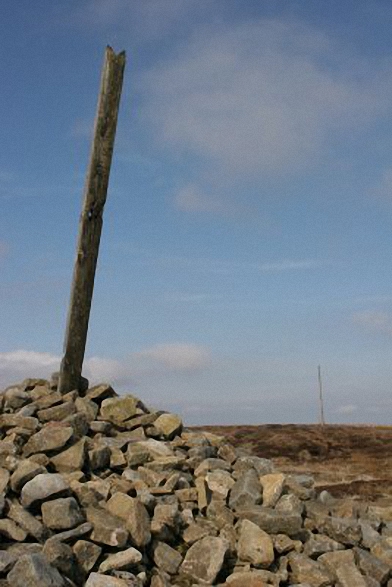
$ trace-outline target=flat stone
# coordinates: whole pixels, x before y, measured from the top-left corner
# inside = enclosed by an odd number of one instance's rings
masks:
[[[48,528],[55,530],[67,530],[76,527],[86,520],[74,497],[67,497],[44,502],[41,507],[43,522]]]
[[[237,549],[239,558],[243,561],[249,562],[254,565],[268,568],[274,560],[274,551],[273,542],[270,536],[258,526],[249,520],[243,520],[240,525],[240,529]]]
[[[366,576],[371,577],[378,581],[382,584],[384,584],[389,576],[390,572],[390,566],[375,556],[366,551],[361,548],[354,547],[355,560],[359,568]]]
[[[68,493],[70,489],[69,485],[60,474],[54,474],[47,473],[43,474],[40,474],[36,476],[31,480],[26,483],[22,489],[21,496],[21,504],[27,508],[33,505],[37,502],[44,501],[55,496],[58,496],[62,494]]]
[[[106,560],[102,562],[99,568],[99,572],[106,573],[106,572],[118,569],[128,569],[133,567],[139,563],[142,559],[142,555],[139,551],[132,547],[114,554],[109,556]]]
[[[301,529],[302,525],[302,518],[300,514],[285,514],[270,508],[266,508],[259,506],[253,506],[252,508],[242,509],[237,512],[240,519],[247,519],[253,522],[269,534],[286,534],[289,536],[296,536]]]
[[[17,561],[12,570],[8,573],[7,578],[9,585],[13,587],[66,587],[66,584],[59,571],[48,563],[44,555],[40,554],[31,554],[23,556]]]
[[[259,576],[258,571],[250,571],[248,572],[237,572],[230,575],[226,578],[226,583],[223,584],[223,587],[270,587],[270,583],[265,582],[263,578]]]
[[[109,385],[104,383],[105,384],[100,384],[89,388],[85,396],[86,398],[96,402],[100,402],[105,399],[118,396],[117,395],[113,388]]]
[[[44,453],[62,449],[72,437],[73,433],[73,429],[71,427],[61,426],[48,426],[39,431],[30,438],[24,447],[23,454],[26,458],[34,453]]]
[[[209,489],[215,497],[225,500],[235,483],[234,479],[232,477],[229,472],[217,469],[218,470],[210,471],[206,474],[205,479],[206,483]]]
[[[4,414],[0,414],[0,429],[14,428],[16,427],[23,428],[28,430],[35,431],[39,428],[39,421],[37,418],[33,417],[22,416],[17,414]]]
[[[181,573],[197,582],[213,584],[223,565],[224,559],[228,549],[227,543],[220,538],[207,536],[192,545],[187,552],[180,568]]]
[[[55,406],[44,409],[38,411],[37,414],[38,419],[42,422],[56,421],[60,421],[71,415],[76,412],[76,408],[73,401],[68,401]]]

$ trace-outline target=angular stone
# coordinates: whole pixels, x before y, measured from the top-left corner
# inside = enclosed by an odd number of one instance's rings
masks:
[[[57,533],[53,536],[47,540],[47,542],[54,541],[59,541],[66,542],[70,540],[73,540],[80,537],[90,533],[94,526],[89,522],[85,522],[78,527],[68,530],[64,531],[60,533]]]
[[[128,569],[133,567],[139,563],[142,559],[142,555],[139,551],[132,547],[126,549],[109,556],[106,560],[102,562],[99,568],[99,572],[105,573],[106,572],[119,569]]]
[[[289,515],[278,512],[276,510],[259,506],[254,506],[251,508],[243,509],[239,510],[238,515],[240,519],[247,519],[253,522],[269,534],[277,534],[281,533],[286,534],[289,536],[296,536],[301,529],[302,525],[302,517],[298,514]]]
[[[44,555],[40,554],[29,554],[21,557],[7,576],[8,584],[13,587],[66,587],[66,584],[59,571],[48,563]]]
[[[171,575],[176,574],[182,562],[183,558],[181,554],[176,550],[169,545],[164,542],[159,541],[154,544],[153,553],[153,559],[157,567],[163,571]]]
[[[71,427],[61,426],[48,426],[38,432],[31,437],[24,447],[23,453],[25,457],[27,457],[34,453],[44,453],[62,449],[72,437],[73,433],[73,429]]]
[[[51,463],[58,472],[68,472],[78,470],[82,470],[84,466],[87,453],[87,445],[88,439],[84,437],[70,447],[51,458]]]
[[[323,565],[309,558],[302,554],[294,553],[290,553],[288,556],[291,569],[290,577],[291,583],[308,583],[313,587],[330,587],[333,580],[331,575]]]
[[[7,519],[0,519],[0,534],[10,540],[19,542],[23,542],[27,537],[27,533],[18,525],[14,521],[10,519],[6,518]]]
[[[90,470],[94,471],[106,468],[110,465],[110,459],[111,455],[110,448],[106,446],[100,446],[88,452]]]
[[[4,430],[8,428],[16,428],[14,427],[22,428],[33,431],[36,431],[39,427],[39,421],[37,418],[33,417],[22,416],[17,414],[4,414],[0,414],[0,429]]]
[[[274,507],[278,501],[282,493],[285,481],[285,475],[281,473],[269,473],[271,474],[264,475],[260,477],[260,481],[263,489],[262,494],[262,503],[264,507]]]
[[[29,481],[39,474],[45,473],[46,469],[42,466],[29,459],[24,459],[19,462],[18,466],[11,476],[11,480],[10,484],[13,491],[19,493],[24,485]]]
[[[77,575],[75,565],[75,558],[71,547],[65,543],[58,541],[47,541],[42,552],[50,564],[58,570],[61,574],[73,579],[77,579]]]
[[[124,527],[123,520],[111,514],[106,510],[102,508],[98,508],[90,506],[86,510],[86,514],[87,520],[93,524],[93,531],[91,535],[92,540],[100,544],[122,548],[126,545],[129,536],[128,532]]]
[[[353,546],[358,545],[361,540],[362,536],[361,528],[357,520],[353,518],[349,518],[327,517],[322,526],[321,530],[331,538],[348,546]]]
[[[336,578],[339,582],[339,587],[367,587],[367,583],[365,579],[358,569],[354,564],[340,565],[336,570]]]
[[[371,553],[378,558],[392,569],[392,539],[382,539],[371,548]]]
[[[355,564],[354,554],[353,550],[343,550],[341,551],[329,552],[322,555],[317,560],[322,563],[326,567],[330,573],[332,577],[336,578],[336,569],[342,566],[351,566]]]
[[[217,469],[217,470],[208,472],[205,477],[205,480],[209,489],[212,493],[214,497],[226,500],[227,497],[235,482],[229,472]]]
[[[258,475],[254,469],[249,469],[237,480],[231,490],[229,498],[229,505],[231,509],[236,510],[253,506],[260,503],[262,499],[262,489]]]
[[[274,560],[274,550],[272,540],[268,534],[251,521],[247,520],[241,521],[238,543],[238,556],[242,561],[249,562],[255,566],[259,566],[267,568]]]
[[[138,398],[129,395],[124,397],[109,398],[102,401],[100,412],[101,417],[106,420],[116,423],[120,423],[131,418],[137,414],[137,406],[139,402]]]
[[[21,496],[21,504],[27,508],[33,505],[37,502],[43,501],[53,497],[68,493],[70,489],[69,485],[61,475],[47,473],[45,474],[40,474],[36,476],[31,480],[26,483],[22,489]]]
[[[38,419],[42,422],[56,421],[60,421],[71,415],[76,412],[76,408],[73,401],[68,401],[55,406],[44,409],[38,411],[37,414]]]
[[[181,573],[197,582],[213,584],[223,565],[225,556],[229,547],[226,542],[220,538],[207,536],[192,545],[187,552],[180,568]]]
[[[385,583],[390,573],[390,566],[386,564],[381,560],[375,556],[366,551],[361,548],[354,547],[354,553],[356,562],[360,570],[367,576],[373,578],[383,584]]]
[[[105,505],[109,512],[115,516],[124,520],[125,526],[129,532],[133,544],[138,548],[143,547],[149,543],[151,539],[151,527],[150,518],[145,507],[138,498],[133,498],[127,495],[120,493],[115,493]]]
[[[105,384],[100,384],[89,388],[85,396],[86,398],[96,402],[100,402],[105,399],[113,397],[117,397],[116,393],[110,385],[103,383]]]
[[[181,418],[177,415],[169,413],[162,413],[154,422],[154,426],[157,430],[164,438],[169,440],[173,438],[178,434],[180,434],[183,426]]]
[[[71,497],[57,499],[43,503],[41,508],[42,512],[43,523],[49,528],[56,530],[67,530],[76,527],[85,521],[84,517],[75,498]]]
[[[75,401],[75,406],[77,411],[85,415],[87,420],[91,424],[96,419],[99,409],[96,403],[91,400],[87,398],[82,398],[78,397]]]
[[[21,527],[25,532],[40,541],[44,540],[47,536],[48,532],[47,530],[40,521],[26,510],[16,501],[16,500],[8,503],[8,517]]]
[[[89,541],[85,540],[78,540],[73,547],[73,551],[79,566],[84,572],[84,573],[88,573],[94,566],[100,555],[101,555],[102,549],[101,547]]]

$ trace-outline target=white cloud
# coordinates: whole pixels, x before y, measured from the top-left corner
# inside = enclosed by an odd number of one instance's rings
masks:
[[[164,368],[173,371],[192,371],[204,368],[209,364],[211,359],[208,349],[201,345],[182,343],[170,343],[166,344],[159,344],[136,354],[137,359],[146,359],[150,362],[152,367]]]
[[[142,95],[141,110],[145,122],[152,125],[158,143],[168,145],[179,153],[201,157],[210,169],[220,168],[222,173],[260,174],[266,171],[281,172],[301,169],[313,164],[324,152],[330,138],[348,130],[352,133],[362,128],[387,106],[385,89],[391,78],[378,71],[375,64],[357,60],[340,46],[320,32],[298,22],[287,22],[275,20],[260,20],[243,23],[222,29],[212,26],[197,29],[171,60],[162,61],[145,73],[140,86]]]
[[[0,389],[15,382],[18,382],[28,377],[49,377],[51,373],[58,370],[61,358],[51,354],[20,349],[15,351],[0,353]]]
[[[354,322],[368,329],[369,330],[384,333],[392,336],[392,316],[389,314],[384,312],[370,311],[365,311],[353,314],[352,318]]]
[[[205,347],[200,345],[187,343],[170,343],[168,344],[159,344],[128,355],[120,359],[115,359],[95,356],[87,358],[84,362],[83,374],[93,383],[105,381],[117,386],[134,387],[135,379],[140,380],[153,374],[178,373],[190,373],[204,369],[211,363],[210,351]],[[0,389],[29,377],[40,377],[49,378],[52,373],[59,370],[61,357],[54,354],[21,349],[15,351],[0,353]]]

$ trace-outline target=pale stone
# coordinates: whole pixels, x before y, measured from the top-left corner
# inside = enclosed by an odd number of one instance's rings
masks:
[[[208,536],[193,544],[186,553],[185,558],[180,568],[181,573],[193,579],[202,583],[208,583],[213,584],[223,565],[224,559],[228,549],[227,542],[217,537],[210,537]]]
[[[137,405],[139,402],[138,398],[129,395],[124,397],[110,398],[103,400],[100,409],[100,414],[104,420],[108,420],[114,422],[122,422],[129,419],[136,414]]]
[[[44,473],[36,476],[31,480],[26,483],[22,489],[21,496],[21,502],[24,507],[29,507],[36,502],[41,501],[69,492],[70,487],[61,475],[57,474]]]
[[[73,430],[71,427],[59,426],[48,426],[38,432],[31,437],[24,447],[23,453],[25,457],[27,457],[34,453],[38,453],[58,450],[64,447],[71,438],[73,434]]]
[[[84,522],[84,517],[74,497],[70,497],[66,498],[62,498],[42,503],[42,512],[43,522],[47,527],[56,530],[67,530],[77,526]]]
[[[7,576],[8,584],[13,587],[66,587],[66,583],[57,569],[50,565],[42,554],[29,554],[21,557]]]
[[[279,499],[282,493],[283,488],[285,481],[285,475],[281,473],[271,473],[260,477],[260,481],[263,489],[262,498],[262,503],[264,507],[274,507]]]
[[[106,560],[102,562],[99,568],[99,572],[104,573],[116,569],[127,569],[132,567],[138,564],[142,559],[142,555],[139,551],[132,547],[114,554],[109,556]]]
[[[240,530],[238,542],[238,555],[241,560],[248,562],[256,566],[268,567],[274,560],[274,553],[273,542],[269,535],[255,524],[248,520],[243,520],[240,526]]]
[[[177,414],[165,413],[159,416],[154,422],[154,426],[157,430],[164,438],[168,439],[172,439],[178,434],[180,434],[183,426],[181,418]]]

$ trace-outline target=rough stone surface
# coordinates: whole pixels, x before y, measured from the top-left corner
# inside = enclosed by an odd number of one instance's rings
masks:
[[[392,510],[388,505],[363,507],[348,500],[333,500],[325,491],[318,495],[310,475],[291,475],[278,472],[271,461],[235,449],[213,433],[185,430],[180,416],[150,410],[135,396],[118,396],[110,385],[104,384],[88,388],[87,380],[79,392],[75,390],[63,396],[57,392],[57,377],[51,380],[29,379],[0,393],[0,587],[261,587],[392,587]]]

